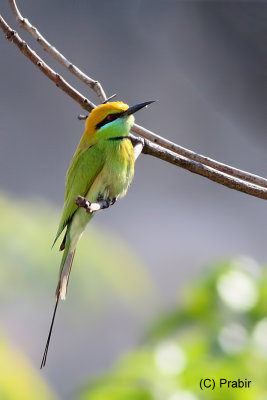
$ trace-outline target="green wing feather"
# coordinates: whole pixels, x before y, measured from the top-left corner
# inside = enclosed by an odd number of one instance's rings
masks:
[[[88,192],[96,177],[103,167],[104,163],[103,154],[97,145],[92,146],[83,150],[73,158],[66,176],[65,193],[65,200],[62,214],[55,240],[53,246],[65,228],[72,218],[73,215],[78,208],[75,201],[78,195],[85,196]]]

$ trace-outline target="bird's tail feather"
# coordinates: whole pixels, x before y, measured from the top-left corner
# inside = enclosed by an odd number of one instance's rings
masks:
[[[50,341],[53,327],[55,317],[58,305],[59,300],[59,296],[57,296],[52,319],[51,323],[47,340],[43,356],[40,368],[41,369],[45,366],[48,352],[49,346]]]
[[[60,271],[60,274],[58,284],[56,291],[56,297],[58,297],[59,296],[61,300],[65,300],[66,298],[68,284],[71,270],[74,257],[76,249],[73,250],[69,252],[69,250],[65,248],[64,254],[63,255],[64,263],[62,263],[62,267]]]
[[[40,368],[42,369],[45,366],[49,347],[52,332],[56,313],[59,301],[59,299],[65,300],[66,296],[69,279],[72,265],[75,252],[75,248],[70,251],[70,242],[68,239],[67,241],[62,258],[60,269],[60,274],[58,283],[56,291],[56,303],[55,305],[51,323],[47,340],[42,360]]]

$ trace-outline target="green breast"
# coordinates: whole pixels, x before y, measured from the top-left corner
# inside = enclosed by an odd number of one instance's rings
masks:
[[[107,183],[109,187],[109,191],[111,198],[120,197],[125,195],[134,175],[134,150],[131,141],[127,138],[123,138],[117,139],[113,138],[112,140],[106,140],[105,149],[106,160],[105,164],[105,168],[107,176]]]

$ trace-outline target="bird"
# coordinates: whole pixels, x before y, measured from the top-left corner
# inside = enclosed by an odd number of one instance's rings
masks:
[[[83,233],[87,224],[92,218],[94,214],[90,206],[97,203],[99,208],[106,208],[114,203],[119,198],[125,195],[133,179],[135,159],[134,148],[129,133],[134,121],[134,113],[155,101],[149,101],[130,106],[120,100],[115,102],[105,102],[94,108],[86,119],[84,132],[76,149],[66,175],[65,186],[65,196],[62,214],[52,248],[64,231],[64,235],[60,248],[63,253],[60,267],[58,283],[55,295],[56,301],[46,344],[40,368],[45,367],[53,327],[59,299],[65,300],[67,291],[70,274],[77,244]]]

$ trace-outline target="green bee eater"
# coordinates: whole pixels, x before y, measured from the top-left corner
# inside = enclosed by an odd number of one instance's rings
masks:
[[[59,299],[65,299],[72,265],[78,241],[82,235],[87,224],[93,216],[94,209],[90,208],[91,203],[99,208],[105,208],[112,204],[120,197],[125,195],[134,175],[134,168],[135,158],[133,145],[128,134],[134,122],[134,113],[153,102],[149,101],[130,107],[122,102],[112,102],[100,105],[93,110],[88,117],[85,124],[85,129],[72,160],[66,176],[64,207],[54,244],[65,229],[65,234],[59,250],[64,250],[60,267],[59,279],[56,291],[56,303],[41,366],[42,369],[45,365],[54,321]]]

